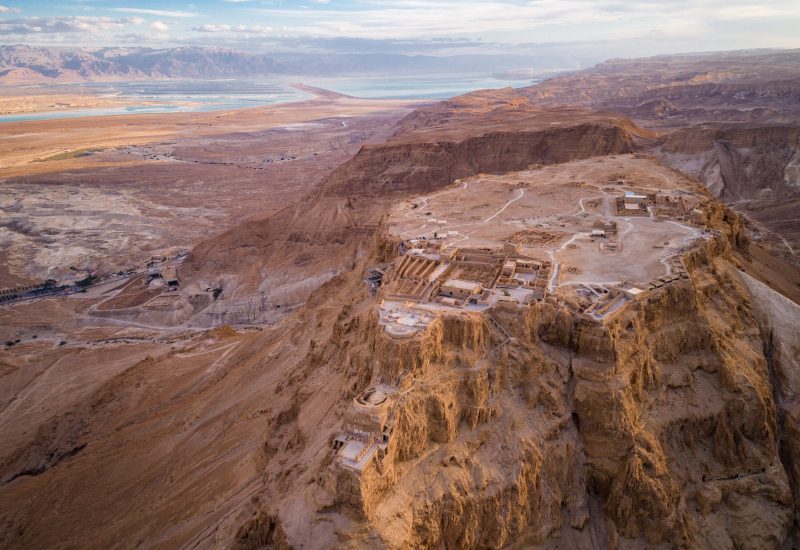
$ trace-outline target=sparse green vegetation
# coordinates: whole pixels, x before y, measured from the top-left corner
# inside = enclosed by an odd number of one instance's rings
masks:
[[[90,275],[85,278],[76,282],[76,285],[80,287],[86,287],[90,286],[95,283],[98,279],[98,277],[94,275]]]

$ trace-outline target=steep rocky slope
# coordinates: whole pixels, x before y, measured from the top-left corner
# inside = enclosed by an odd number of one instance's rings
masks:
[[[649,126],[678,127],[697,122],[798,122],[800,118],[800,53],[796,50],[752,50],[701,54],[666,55],[648,58],[610,60],[587,70],[551,79],[540,84],[520,90],[521,94],[536,104],[550,108],[557,106],[579,106],[616,112]]]
[[[659,140],[652,150],[663,162],[703,181],[715,196],[733,205],[757,224],[754,229],[758,238],[773,251],[795,265],[799,265],[800,225],[797,221],[797,209],[800,204],[800,126],[781,124],[749,125],[728,124],[724,125],[700,125],[674,131]]]
[[[781,199],[789,198],[800,194],[800,126],[775,124],[758,126],[729,124],[722,126],[698,125],[667,134],[658,150],[664,159],[683,172],[699,177],[716,197],[728,202],[762,198]]]

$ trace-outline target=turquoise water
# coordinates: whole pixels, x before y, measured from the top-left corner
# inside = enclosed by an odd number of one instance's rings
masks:
[[[158,81],[109,83],[90,83],[70,85],[66,88],[74,87],[93,90],[103,95],[135,101],[160,102],[156,105],[134,105],[123,107],[97,108],[4,115],[0,115],[0,122],[58,119],[110,115],[185,112],[199,112],[242,108],[307,99],[312,95],[298,90],[287,83],[278,81],[266,82],[224,80],[216,81],[171,81]]]
[[[7,115],[0,115],[0,123],[5,122],[59,119],[111,115],[149,113],[181,112],[188,109],[182,109],[176,105],[164,105],[162,106],[136,106],[113,108],[101,108],[79,109],[64,111],[53,111],[30,113]]]
[[[408,99],[443,99],[478,89],[527,86],[533,82],[526,80],[502,80],[483,75],[436,75],[420,77],[311,78],[307,77],[288,80],[257,81],[245,80],[225,80],[203,81],[177,80],[137,82],[75,84],[70,86],[88,88],[109,96],[136,101],[160,102],[156,105],[135,105],[124,107],[98,108],[5,115],[0,115],[0,122],[59,119],[111,115],[184,112],[199,112],[243,108],[308,99],[311,95],[292,87],[291,82],[302,82],[309,85],[363,98]]]
[[[433,75],[431,76],[339,78],[306,79],[302,82],[310,85],[362,98],[401,99],[445,99],[476,90],[491,88],[520,87],[532,85],[534,80],[512,80],[498,79],[484,75]]]

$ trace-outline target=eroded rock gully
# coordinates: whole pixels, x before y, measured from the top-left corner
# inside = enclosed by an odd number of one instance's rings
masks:
[[[552,298],[525,309],[497,305],[490,313],[440,317],[415,340],[393,340],[379,326],[372,296],[358,288],[359,278],[340,276],[333,284],[353,288],[355,297],[340,310],[326,343],[314,343],[305,359],[305,375],[288,381],[286,390],[319,372],[336,372],[340,381],[333,422],[314,436],[318,450],[305,497],[312,507],[310,525],[326,524],[340,546],[481,548],[507,546],[623,548],[662,546],[686,548],[779,548],[791,545],[794,529],[795,462],[787,460],[798,446],[797,405],[786,412],[785,428],[778,424],[773,379],[785,366],[768,365],[768,321],[762,319],[746,283],[734,265],[733,250],[746,245],[739,217],[722,207],[709,211],[719,235],[690,251],[684,259],[690,278],[669,284],[603,325],[581,320]],[[361,472],[337,466],[330,444],[343,425],[361,422],[366,416],[353,413],[355,397],[375,386],[395,388],[391,405],[379,410],[380,422],[391,427],[388,443]],[[275,505],[271,510],[282,520],[289,544],[314,546],[315,542]],[[375,250],[386,255],[391,239],[378,237]],[[326,286],[311,298],[325,303]],[[269,461],[287,461],[280,450]]]

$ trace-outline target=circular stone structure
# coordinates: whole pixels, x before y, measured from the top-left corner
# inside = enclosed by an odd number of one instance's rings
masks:
[[[373,387],[368,389],[361,394],[357,400],[360,404],[367,405],[376,406],[381,404],[385,402],[387,398],[386,393],[379,389]]]

